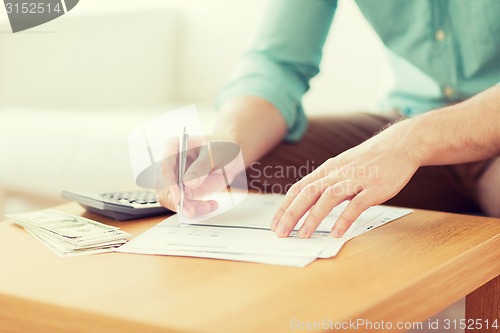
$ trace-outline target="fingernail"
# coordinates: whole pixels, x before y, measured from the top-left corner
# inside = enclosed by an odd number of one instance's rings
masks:
[[[286,229],[284,225],[280,224],[277,228],[276,230],[276,234],[280,237],[284,237],[286,234]]]
[[[333,229],[331,233],[331,236],[335,238],[339,238],[340,236],[340,231],[337,229]]]
[[[210,211],[214,211],[214,210],[218,209],[219,205],[218,207],[218,202],[214,201],[210,201],[209,204],[210,202]]]
[[[299,237],[302,238],[306,238],[307,236],[307,232],[308,234],[307,228],[304,226],[302,226],[299,231],[298,234]]]

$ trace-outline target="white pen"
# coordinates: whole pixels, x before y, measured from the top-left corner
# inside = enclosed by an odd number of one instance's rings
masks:
[[[178,206],[178,213],[182,216],[185,196],[184,181],[184,175],[186,167],[187,159],[188,136],[185,126],[179,140],[179,162],[178,160],[179,167],[178,178],[178,182],[180,193],[180,200]]]

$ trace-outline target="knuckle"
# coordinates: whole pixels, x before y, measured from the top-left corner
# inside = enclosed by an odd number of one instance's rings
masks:
[[[359,193],[363,191],[366,187],[362,184],[356,184],[352,187],[354,187],[354,193]]]
[[[301,192],[302,193],[307,196],[309,197],[317,195],[318,191],[317,186],[313,183],[306,185]]]
[[[364,203],[358,200],[350,200],[352,201],[348,204],[351,206],[350,209],[351,212],[360,212],[362,209],[363,211]]]
[[[326,186],[326,184],[332,185],[338,182],[338,177],[337,179],[336,174],[335,172],[331,172],[323,178],[323,182]]]
[[[336,158],[334,157],[330,157],[332,158],[327,159],[324,164],[327,166],[331,167],[332,166],[336,163]]]
[[[174,208],[172,202],[171,197],[169,194],[162,191],[161,190],[158,194],[158,200],[161,205],[166,208],[170,209]]]
[[[298,182],[294,184],[290,187],[290,188],[288,193],[295,196],[299,194],[303,187],[304,186],[300,183],[302,182]]]
[[[317,227],[320,223],[321,221],[317,214],[318,213],[313,210],[311,210],[307,218],[307,225],[310,226]]]
[[[160,195],[159,197],[159,201],[162,206],[168,208],[169,204],[169,203],[163,195]]]
[[[297,215],[293,210],[289,209],[287,210],[286,210],[283,216],[283,218],[285,221],[285,222],[290,220],[294,220],[295,219]]]
[[[333,184],[335,185],[330,186],[324,191],[324,195],[328,198],[332,198],[336,196],[341,188],[340,188],[338,184]]]
[[[282,206],[280,206],[277,211],[274,217],[274,220],[278,221],[283,217],[285,212],[286,212],[286,208],[285,208]]]
[[[348,218],[343,214],[342,214],[338,217],[337,224],[342,228],[346,228],[352,224],[351,220]]]

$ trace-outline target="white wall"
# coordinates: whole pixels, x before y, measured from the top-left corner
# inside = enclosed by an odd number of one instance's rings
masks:
[[[190,1],[170,0],[168,2],[178,10],[183,24],[182,56],[181,99],[187,102],[199,100],[209,103],[213,100],[219,88],[225,83],[238,59],[252,37],[266,4],[267,0],[241,0],[237,1],[225,0],[194,0]],[[312,81],[312,89],[305,99],[306,109],[312,113],[333,111],[373,110],[377,108],[377,102],[385,93],[392,82],[392,78],[381,42],[361,14],[353,0],[342,0],[340,4],[333,26],[325,47],[321,74]],[[200,62],[200,55],[204,60]]]
[[[30,31],[14,34],[0,33],[0,69],[2,73],[0,80],[0,104],[40,106],[45,105],[81,107],[104,106],[114,107],[185,103],[211,104],[218,90],[226,82],[234,65],[250,40],[264,10],[267,0],[147,0],[135,1],[113,0],[82,0],[77,7],[66,16]],[[391,80],[380,42],[363,18],[353,1],[344,0],[340,3],[337,17],[325,48],[321,74],[312,82],[312,91],[305,98],[306,110],[315,111],[373,110],[378,99],[386,90]],[[8,31],[6,13],[0,10],[0,30]],[[168,29],[174,29],[173,37],[169,35]]]
[[[225,0],[196,0],[189,1],[169,0],[179,11],[184,28],[183,35],[182,58],[181,98],[187,102],[195,100],[211,102],[219,89],[228,78],[234,65],[252,37],[266,4],[267,0],[241,0],[237,1]],[[372,110],[376,108],[378,100],[387,90],[391,83],[392,79],[381,42],[363,17],[353,0],[342,0],[340,4],[333,26],[325,47],[321,74],[313,80],[311,92],[305,98],[306,109],[312,112],[363,110]]]
[[[378,109],[378,102],[387,92],[393,81],[392,73],[387,61],[383,44],[362,15],[354,1],[350,0],[342,0],[340,4],[329,37],[325,46],[321,73],[313,80],[310,93],[305,98],[306,111],[320,112],[373,111]]]
[[[195,104],[202,106],[204,119],[213,119],[210,109],[218,90],[225,84],[234,66],[256,30],[267,0],[82,0],[77,7],[63,17],[31,30],[15,34],[11,34],[5,11],[0,10],[0,200],[2,189],[21,194],[22,199],[41,197],[52,200],[58,199],[60,191],[65,188],[95,191],[124,189],[133,183],[129,168],[126,143],[128,130],[153,114],[166,111],[174,105]],[[321,74],[312,81],[312,90],[305,98],[306,111],[310,113],[375,110],[378,99],[391,82],[381,45],[351,0],[343,0],[325,48]]]
[[[167,9],[145,8],[133,10],[110,11],[106,8],[102,8],[97,1],[85,0],[65,16],[33,29],[14,34],[6,32],[9,28],[5,16],[0,25],[0,55],[0,106],[7,107],[79,109],[84,108],[91,112],[94,108],[141,107],[168,103],[175,98],[177,84],[175,79],[179,76],[174,55],[178,53],[176,28],[177,22],[176,15]],[[5,11],[0,10],[4,16]]]

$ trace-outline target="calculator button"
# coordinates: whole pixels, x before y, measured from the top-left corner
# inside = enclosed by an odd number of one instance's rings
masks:
[[[121,200],[117,200],[115,201],[114,202],[125,205],[129,205],[133,202],[131,202],[126,199],[119,199]],[[113,202],[113,201],[109,201],[112,202]]]

